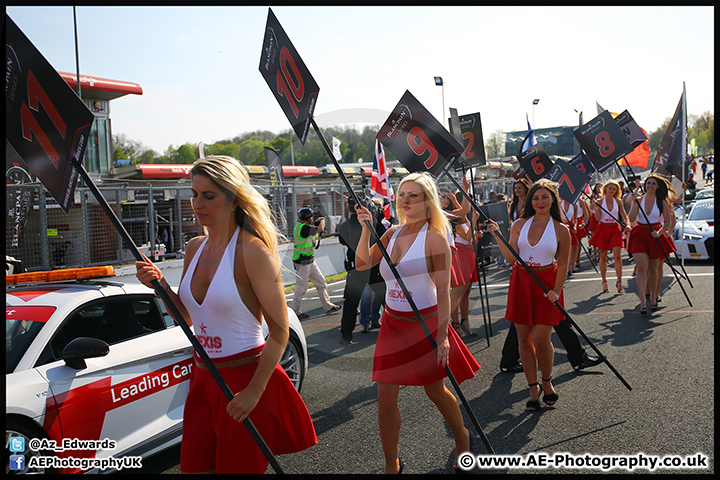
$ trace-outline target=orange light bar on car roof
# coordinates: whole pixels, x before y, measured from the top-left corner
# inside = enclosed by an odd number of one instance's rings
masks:
[[[6,275],[6,286],[13,285],[45,283],[72,280],[83,280],[111,276],[115,275],[113,266],[101,266],[99,267],[92,267],[68,269],[62,269],[50,271],[31,272],[11,275]]]

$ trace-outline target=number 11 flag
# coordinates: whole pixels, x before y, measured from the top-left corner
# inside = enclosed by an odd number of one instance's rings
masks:
[[[6,139],[67,214],[74,203],[74,193],[79,171],[71,164],[72,159],[82,162],[94,116],[77,95],[16,25],[6,13],[5,20],[6,32]]]
[[[391,201],[395,199],[393,190],[389,181],[389,174],[386,163],[385,155],[382,146],[376,138],[375,150],[375,154],[373,162],[371,185],[370,189],[372,193],[373,197],[381,198],[383,201],[384,218],[391,219]]]

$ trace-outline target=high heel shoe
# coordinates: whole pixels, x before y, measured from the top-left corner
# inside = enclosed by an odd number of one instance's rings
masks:
[[[471,473],[467,470],[463,470],[463,468],[458,464],[460,463],[458,458],[456,458],[456,462],[453,466],[453,469],[456,474],[460,474]],[[474,456],[473,435],[468,430],[469,436],[469,453]]]
[[[602,286],[603,288],[602,293],[609,293],[608,285],[606,280],[603,280],[602,282]]]
[[[538,395],[538,399],[536,400],[529,400],[526,404],[526,411],[536,411],[540,409],[541,408],[539,398],[539,392]],[[542,389],[537,381],[535,383],[527,385],[530,387],[538,386],[542,392]]]
[[[641,305],[640,312],[641,315],[645,315],[647,312],[647,307]]]
[[[650,307],[653,312],[658,310],[658,307],[657,302],[654,304],[651,303]]]
[[[616,285],[618,293],[623,293],[624,291],[621,280],[618,280],[616,283]]]
[[[460,324],[460,328],[465,335],[466,336],[472,337],[477,336],[477,334],[472,332],[469,326],[469,318],[465,318],[461,320]]]
[[[458,335],[461,338],[465,336],[464,332],[461,329],[461,324],[458,322],[451,322],[453,327],[455,331]]]
[[[543,397],[543,402],[550,406],[554,405],[557,401],[558,401],[559,397],[557,393],[554,393],[550,394],[544,394]],[[541,378],[543,382],[551,382],[552,378],[552,376],[548,379]],[[543,391],[544,393],[544,389],[543,387]]]
[[[398,475],[403,473],[404,465],[404,463],[402,459],[398,458],[399,462],[399,469],[397,473]]]

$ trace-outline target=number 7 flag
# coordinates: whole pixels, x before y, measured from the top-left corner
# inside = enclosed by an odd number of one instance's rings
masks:
[[[79,172],[71,163],[72,158],[81,163],[86,148],[94,116],[68,84],[62,78],[10,18],[6,14],[6,140],[16,151],[67,214],[74,203],[74,192]]]
[[[570,164],[558,159],[555,164],[549,172],[546,178],[559,184],[558,195],[571,204],[575,204],[580,196],[583,190],[589,183],[591,179],[590,175],[582,172],[581,170]]]

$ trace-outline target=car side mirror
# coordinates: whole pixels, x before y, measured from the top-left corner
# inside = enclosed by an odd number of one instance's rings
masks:
[[[87,337],[78,337],[67,344],[62,353],[62,358],[65,362],[67,366],[78,370],[87,368],[85,359],[106,356],[109,352],[109,347],[107,343],[99,339]]]

